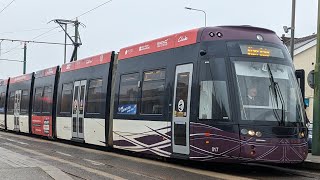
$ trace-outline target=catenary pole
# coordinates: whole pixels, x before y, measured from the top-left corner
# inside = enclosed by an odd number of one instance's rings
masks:
[[[296,4],[296,0],[292,0],[292,10],[291,25],[291,34],[290,49],[290,53],[293,61],[294,57],[294,44],[295,28],[295,16]]]
[[[320,95],[320,0],[318,0],[318,11],[317,30],[317,45],[316,58],[316,62],[314,74],[315,83],[314,94],[313,116],[313,122],[312,147],[312,154],[315,155],[319,156],[320,154],[320,106],[320,99],[319,101]]]
[[[74,57],[73,61],[76,61],[77,60],[77,56],[79,45],[78,41],[79,39],[79,31],[78,27],[79,29],[79,24],[80,24],[78,20],[79,19],[76,19],[75,24],[75,48],[74,55],[73,59]]]
[[[26,74],[26,60],[27,50],[27,46],[25,41],[24,46],[24,54],[23,67],[23,74]]]

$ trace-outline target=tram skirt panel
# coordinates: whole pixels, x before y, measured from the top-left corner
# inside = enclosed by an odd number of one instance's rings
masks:
[[[57,137],[61,139],[70,140],[72,139],[72,124],[71,117],[57,117],[56,120],[56,125]]]
[[[0,129],[5,129],[5,115],[4,114],[0,114]]]
[[[99,119],[85,118],[84,121],[84,137],[85,143],[102,146],[106,146],[105,133],[105,119]]]
[[[20,115],[19,120],[20,132],[29,133],[29,119],[28,115]]]
[[[115,148],[144,153],[157,155],[166,157],[170,157],[171,153],[171,124],[168,125],[168,121],[155,121],[133,120],[124,120],[114,119],[113,124],[113,143]]]
[[[12,130],[13,132],[14,129],[14,125],[15,127],[14,122],[14,115],[7,115],[7,130]]]

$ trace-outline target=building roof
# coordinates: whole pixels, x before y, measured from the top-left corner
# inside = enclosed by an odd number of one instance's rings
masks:
[[[294,48],[295,50],[317,39],[317,34],[313,34],[311,35],[299,38],[295,38],[294,41]],[[289,37],[282,36],[282,39],[284,43],[288,48],[289,50],[290,48],[291,38]]]

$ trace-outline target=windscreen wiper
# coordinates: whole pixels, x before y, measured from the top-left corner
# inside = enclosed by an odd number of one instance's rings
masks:
[[[269,64],[267,62],[267,67],[269,75],[269,79],[271,84],[270,83],[269,90],[273,95],[276,102],[277,108],[278,110],[279,108],[279,101],[280,99],[281,107],[281,118],[280,118],[278,113],[277,113],[276,109],[273,109],[273,111],[277,120],[279,124],[279,126],[284,126],[285,124],[285,105],[283,97],[279,86],[278,82],[275,82],[274,79],[271,69]]]

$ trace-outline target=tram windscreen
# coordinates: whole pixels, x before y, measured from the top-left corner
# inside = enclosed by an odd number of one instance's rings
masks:
[[[261,121],[295,122],[304,122],[302,101],[299,95],[300,91],[295,76],[291,67],[284,65],[259,62],[247,62],[235,61],[234,63],[237,76],[237,83],[240,96],[239,96],[242,120]]]

